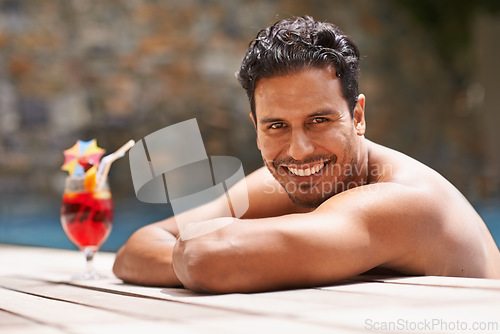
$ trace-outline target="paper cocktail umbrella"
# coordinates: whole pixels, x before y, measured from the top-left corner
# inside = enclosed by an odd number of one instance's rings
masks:
[[[64,151],[64,155],[65,159],[64,163],[61,168],[62,170],[66,171],[71,175],[85,175],[85,173],[90,167],[98,165],[102,156],[105,152],[105,150],[97,146],[96,139],[89,140],[91,141],[86,141],[78,140],[75,145],[68,149]]]

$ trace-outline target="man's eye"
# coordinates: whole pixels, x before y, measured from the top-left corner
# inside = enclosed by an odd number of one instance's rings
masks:
[[[322,123],[327,121],[327,119],[323,117],[317,117],[315,118],[310,122],[313,123],[317,124]]]
[[[279,129],[284,127],[284,123],[274,123],[270,125],[269,128],[272,129]]]

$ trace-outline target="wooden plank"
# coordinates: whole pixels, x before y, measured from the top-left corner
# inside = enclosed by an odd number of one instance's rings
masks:
[[[181,323],[177,324],[156,322],[123,324],[90,324],[76,327],[68,326],[69,331],[74,334],[103,333],[169,333],[182,334],[186,333],[207,334],[236,334],[277,333],[297,334],[312,333],[316,334],[347,333],[357,333],[357,331],[337,327],[303,323],[291,321],[284,319],[278,319],[265,317],[245,316],[237,316],[222,320],[216,319],[199,319],[193,318],[191,323]]]
[[[0,310],[0,323],[2,326],[24,326],[31,325],[34,323],[30,321],[17,315],[10,313],[4,310]]]
[[[173,301],[208,307],[261,315],[268,314],[286,316],[293,316],[303,313],[305,308],[311,311],[323,309],[336,309],[344,307],[356,307],[360,305],[360,297],[333,292],[327,293],[314,289],[293,290],[256,294],[239,294],[212,296],[200,295],[184,289],[175,289],[139,286],[124,284],[119,279],[109,279],[94,281],[65,282],[72,285],[112,292]],[[363,303],[375,306],[381,303],[388,303],[397,301],[399,297],[386,297],[380,296]],[[43,273],[33,273],[29,277],[48,277]]]
[[[462,304],[453,305],[449,307],[443,307],[439,305],[424,307],[415,307],[411,304],[404,307],[398,307],[385,305],[381,305],[377,308],[368,308],[362,307],[355,309],[346,309],[336,313],[330,312],[318,312],[304,316],[304,321],[309,320],[317,324],[334,324],[338,326],[344,325],[349,326],[360,332],[387,332],[380,329],[381,324],[393,323],[403,327],[396,328],[389,332],[426,333],[457,333],[455,332],[474,333],[482,332],[489,333],[500,333],[500,322],[498,316],[498,307],[494,308],[483,304],[477,305]],[[473,330],[473,326],[478,325],[483,326],[489,326],[489,330],[479,331]],[[457,331],[456,324],[460,324],[460,328],[466,327],[467,331],[463,330]]]
[[[349,296],[356,294],[362,296],[362,302],[356,307],[345,307],[339,312],[320,311],[304,315],[303,321],[309,320],[319,324],[350,325],[360,331],[374,331],[375,327],[369,327],[375,323],[392,323],[400,326],[398,332],[417,332],[413,326],[425,326],[425,332],[432,332],[447,333],[456,331],[451,329],[459,325],[468,329],[462,332],[478,332],[473,329],[473,325],[488,326],[489,330],[483,332],[500,333],[500,320],[498,313],[500,306],[500,296],[494,284],[488,280],[481,280],[479,284],[472,282],[463,284],[463,279],[450,282],[445,278],[438,277],[438,283],[431,277],[416,277],[401,284],[388,282],[378,277],[376,282],[366,282],[366,277],[362,277],[357,284],[348,284],[319,288],[321,290],[344,292]],[[379,297],[387,297],[384,301]],[[437,283],[442,285],[433,285]]]
[[[60,329],[54,328],[48,325],[41,324],[16,314],[0,309],[0,326],[2,333],[17,334],[61,334],[62,332]]]
[[[80,251],[67,250],[37,247],[32,247],[5,245],[0,244],[0,276],[5,275],[35,275],[49,279],[56,280],[69,280],[75,274],[83,271],[85,267],[85,260]],[[114,259],[114,253],[98,252],[94,260],[94,264],[97,271],[108,277],[114,277],[111,270]]]
[[[134,286],[111,281],[104,282],[100,281],[85,283],[85,285],[103,289],[107,289],[135,295],[143,295],[168,300],[192,303],[214,307],[228,308],[254,314],[267,313],[271,314],[292,315],[303,312],[302,307],[311,311],[325,309],[334,309],[346,307],[355,307],[368,304],[374,306],[383,304],[404,305],[410,302],[415,305],[428,305],[436,302],[445,305],[460,302],[476,302],[496,304],[500,299],[500,294],[496,291],[477,289],[464,289],[445,287],[388,284],[379,282],[373,282],[350,284],[345,284],[317,289],[323,291],[327,291],[331,293],[316,293],[310,291],[316,289],[295,290],[258,294],[234,294],[215,296],[210,296],[199,295],[183,289],[167,289]]]
[[[4,289],[0,289],[0,309],[7,310],[12,313],[41,324],[45,324],[55,328],[63,328],[65,324],[70,323],[83,324],[94,321],[106,323],[109,322],[130,322],[130,317],[107,311],[84,306],[41,297],[15,291]]]
[[[320,332],[319,326],[324,326],[328,332],[335,330],[346,332],[354,330],[349,324],[321,323],[305,318],[304,315],[313,314],[321,309],[334,313],[342,309],[343,305],[328,293],[311,289],[274,292],[259,294],[238,294],[216,295],[200,295],[184,289],[162,289],[120,285],[122,291],[135,294],[145,294],[159,298],[216,308],[235,310],[250,315],[256,315],[260,320],[255,325],[262,323],[263,319],[279,321],[280,326],[286,328],[285,324],[294,324],[298,329],[307,326],[314,326],[312,333]],[[360,299],[356,302],[349,300],[350,305],[359,305]],[[254,328],[252,321],[249,328],[246,324],[244,329]],[[277,294],[281,298],[276,298]]]
[[[72,302],[77,302],[81,304],[90,302],[92,306],[101,309],[121,312],[125,311],[126,315],[142,318],[137,322],[128,322],[124,325],[115,321],[103,323],[97,318],[91,323],[99,325],[82,325],[82,321],[67,320],[62,324],[57,325],[76,333],[85,333],[92,332],[96,329],[117,331],[123,329],[139,328],[160,329],[169,329],[182,330],[182,332],[219,333],[245,333],[254,334],[256,330],[261,331],[271,328],[278,328],[287,329],[288,333],[302,333],[306,331],[317,333],[331,333],[332,329],[337,327],[333,324],[323,325],[308,321],[300,321],[286,317],[273,317],[269,315],[260,315],[242,314],[214,309],[210,309],[178,303],[112,294],[99,291],[87,290],[83,288],[41,282],[37,285],[30,281],[26,283],[19,279],[8,279],[4,277],[0,283],[4,286],[8,285],[13,288],[25,290],[30,293],[42,294],[49,298],[54,295],[59,299],[53,301],[63,304],[62,298],[70,298]],[[43,317],[48,324],[55,325],[52,318],[43,313],[36,316]],[[194,313],[192,309],[199,309],[208,310],[208,314],[200,314],[198,310]],[[145,322],[141,320],[161,320],[161,324],[150,321]],[[121,303],[125,303],[122,310],[117,306]],[[164,323],[164,319],[170,319],[175,321]],[[66,314],[71,311],[65,310]]]
[[[313,328],[317,333],[321,328],[330,331],[333,326],[317,326],[313,323],[295,321],[310,305],[311,310],[325,308],[339,308],[335,304],[328,302],[317,294],[317,291],[310,290],[310,301],[303,297],[293,297],[287,300],[275,300],[269,295],[251,297],[251,295],[213,296],[196,295],[189,291],[182,289],[170,289],[154,288],[123,285],[120,280],[115,279],[93,282],[69,282],[65,275],[68,271],[60,271],[62,266],[70,263],[74,269],[75,252],[60,251],[31,249],[14,249],[10,249],[16,256],[16,261],[23,263],[29,263],[34,251],[38,252],[37,263],[44,263],[33,270],[19,270],[13,271],[26,277],[36,277],[51,280],[55,282],[63,281],[76,286],[83,286],[88,285],[95,289],[123,293],[135,296],[142,296],[174,301],[178,304],[199,305],[206,309],[224,312],[237,312],[241,314],[237,317],[232,316],[227,319],[238,318],[245,328],[254,328],[249,324],[258,324],[264,321],[267,327],[272,323],[279,327],[290,327]],[[209,321],[208,325],[220,329],[226,328],[226,332],[234,334],[234,327],[231,322],[221,321],[216,317],[208,317],[202,318],[195,315],[183,317],[188,321],[193,318],[196,324],[200,324],[200,320]],[[41,292],[46,288],[30,282],[30,292]],[[300,296],[300,292],[288,292],[289,296],[293,295]],[[114,324],[99,324],[100,327],[116,326]],[[57,295],[60,290],[50,292]],[[59,263],[58,267],[49,263]],[[137,301],[136,297],[128,297]],[[197,296],[196,302],[192,296]],[[312,295],[317,295],[314,299]]]
[[[196,329],[192,329],[190,325],[182,324],[159,322],[144,322],[136,321],[138,322],[120,323],[104,323],[95,322],[82,325],[75,325],[71,324],[66,327],[67,333],[76,334],[101,334],[130,333],[142,333],[146,334],[153,333],[164,333],[187,334],[199,334],[203,333],[210,334],[220,334],[213,331],[209,328],[205,328],[205,332],[201,332]]]
[[[111,276],[107,280],[70,282],[68,274],[82,268],[78,252],[0,246],[0,284],[14,290],[24,291],[25,298],[20,304],[27,303],[37,297],[44,299],[44,307],[49,300],[57,304],[59,309],[65,309],[67,305],[79,306],[86,317],[94,312],[123,316],[125,320],[93,321],[84,325],[71,318],[55,324],[75,333],[83,333],[97,331],[122,331],[146,328],[190,332],[211,332],[224,333],[265,331],[269,328],[285,329],[290,333],[298,332],[292,328],[300,328],[301,333],[309,331],[315,333],[338,331],[365,331],[367,320],[390,321],[399,318],[407,320],[420,321],[437,317],[447,320],[460,319],[494,321],[498,319],[496,310],[500,309],[500,293],[495,280],[437,277],[356,277],[343,284],[315,289],[293,290],[254,294],[202,295],[183,289],[174,289],[128,285]],[[102,270],[110,272],[114,254],[103,254]],[[16,268],[5,269],[6,264],[16,264]],[[0,293],[0,309],[5,299]],[[9,277],[16,274],[17,278]]]
[[[201,295],[182,289],[166,289],[136,286],[123,284],[116,280],[96,281],[84,284],[100,289],[118,291],[133,295],[145,295],[150,297],[230,310],[234,310],[251,315],[306,324],[322,325],[341,330],[363,330],[361,319],[383,319],[389,315],[394,314],[419,316],[425,320],[432,317],[445,316],[454,310],[465,316],[475,316],[482,312],[488,320],[497,319],[490,313],[499,308],[497,297],[490,295],[488,291],[480,290],[478,295],[475,290],[467,292],[468,289],[460,289],[458,293],[452,288],[447,288],[420,286],[396,286],[392,284],[380,283],[361,283],[335,286],[332,291],[327,288],[318,289],[319,294],[311,293],[311,289],[274,292],[259,294],[238,294],[215,296]],[[471,306],[468,311],[453,309],[458,305],[465,304]],[[303,302],[303,294],[311,298],[308,302]],[[438,293],[442,289],[446,290],[445,294]]]
[[[300,317],[308,308],[302,301],[307,298],[307,293],[314,295],[321,294],[319,290],[288,291],[290,298],[280,301],[280,305],[296,302],[294,308],[299,311],[295,314],[271,313],[263,312],[260,306],[254,304],[250,312],[241,312],[233,308],[235,304],[225,304],[221,307],[211,307],[212,303],[192,304],[192,301],[184,302],[175,302],[150,298],[146,296],[118,295],[111,291],[107,292],[99,291],[77,286],[25,279],[0,277],[0,285],[6,287],[49,298],[56,298],[120,313],[146,320],[170,320],[184,322],[201,329],[200,324],[219,330],[227,329],[228,333],[234,333],[234,328],[231,324],[235,322],[227,319],[236,319],[243,324],[247,324],[244,329],[253,328],[261,323],[267,327],[272,323],[279,327],[308,328],[316,333],[328,329],[335,328],[335,324],[319,325],[311,321],[302,321]],[[248,299],[252,299],[252,295],[235,295],[237,303],[249,303]],[[315,309],[337,307],[330,300],[327,304],[325,299],[323,305]],[[273,299],[272,293],[263,294],[266,299],[266,303]],[[204,299],[217,298],[221,296],[199,295]],[[281,295],[286,292],[276,292]],[[342,330],[349,330],[344,326]],[[171,289],[178,290],[187,291],[182,289]],[[306,295],[301,294],[306,291]],[[181,293],[184,297],[186,293]]]
[[[69,282],[66,275],[62,280],[60,275],[56,275],[52,272],[44,270],[21,273],[27,277],[34,277],[54,282],[63,281],[69,284],[118,293],[123,293],[135,296],[142,296],[179,302],[186,304],[197,305],[207,308],[227,310],[250,314],[293,317],[307,309],[311,312],[325,308],[334,310],[346,304],[353,306],[357,305],[358,301],[353,301],[352,297],[346,297],[343,293],[336,296],[331,293],[326,293],[311,289],[300,290],[249,295],[230,295],[214,296],[207,298],[209,296],[198,295],[183,289],[166,289],[136,286],[123,284],[119,279],[113,279],[85,282]],[[47,250],[43,249],[39,252],[47,257],[54,258],[59,263],[71,262],[69,260],[63,261],[62,258],[69,255],[73,256],[75,252]],[[23,253],[28,256],[39,249],[30,249],[30,252],[22,247],[19,252],[15,248],[16,253]]]
[[[1,326],[2,333],[9,334],[67,334],[67,332],[62,330],[44,326],[40,325],[20,326],[5,326]]]
[[[213,333],[242,334],[271,333],[302,334],[306,333],[317,334],[348,333],[358,333],[360,332],[349,323],[346,326],[333,323],[326,324],[322,324],[315,321],[297,321],[293,319],[285,319],[269,317],[236,317],[228,318],[223,321],[204,319],[200,322],[194,318],[190,328],[198,330],[201,333],[205,333],[208,327]]]
[[[2,333],[15,334],[39,334],[37,333],[46,334],[60,334],[63,332],[59,329],[53,328],[53,327],[38,323],[32,321],[15,314],[13,314],[4,310],[0,310],[0,328]]]
[[[436,305],[437,309],[429,309],[430,302],[425,298],[408,299],[405,295],[401,296],[400,292],[390,293],[379,292],[379,287],[385,283],[370,283],[370,288],[360,291],[349,291],[340,284],[341,291],[331,291],[320,289],[312,293],[315,289],[283,291],[258,294],[237,294],[217,296],[199,295],[183,289],[166,289],[129,286],[121,284],[114,287],[131,294],[145,294],[155,297],[170,300],[174,300],[212,307],[237,310],[251,314],[260,314],[264,317],[279,319],[306,324],[322,325],[344,331],[357,330],[364,330],[361,319],[383,319],[383,315],[398,314],[404,315],[411,314],[422,314],[421,310],[430,310],[424,315],[431,316],[439,315],[440,310],[452,310],[457,301],[444,301]],[[480,295],[478,300],[474,295],[466,305],[471,305],[473,311],[479,305],[486,304]],[[491,308],[489,312],[498,308],[497,299],[489,298],[495,307]],[[101,288],[107,289],[106,284],[100,283]],[[308,297],[310,301],[302,301]],[[311,309],[310,304],[315,304]],[[464,300],[460,297],[459,302]],[[353,284],[357,286],[361,284]]]
[[[197,333],[197,331],[190,330],[190,325],[168,321],[159,321],[143,320],[101,309],[89,307],[77,304],[35,296],[2,288],[0,291],[0,309],[5,309],[12,313],[18,315],[38,325],[36,326],[9,326],[8,328],[15,333],[74,333],[114,333],[116,329],[128,333],[130,329],[143,330],[154,329],[168,331],[181,334],[186,333]]]
[[[441,303],[445,304],[450,303],[479,301],[483,302],[494,301],[500,302],[500,291],[486,289],[464,288],[459,288],[443,286],[417,285],[411,284],[389,284],[382,282],[362,282],[364,283],[319,288],[322,290],[335,291],[341,292],[363,294],[366,296],[374,296],[378,295],[391,296],[416,303],[420,301],[428,304],[437,303]]]
[[[301,305],[305,302],[314,303],[323,306],[319,309],[324,310],[326,306],[330,309],[336,308],[334,310],[340,309],[366,307],[377,307],[384,304],[398,304],[402,300],[398,297],[379,295],[373,295],[370,299],[363,295],[317,289],[304,289],[302,290],[278,291],[259,294],[255,294],[263,297],[267,296],[274,299],[289,303],[297,303]]]
[[[360,297],[355,297],[340,293],[323,291],[312,289],[282,291],[257,294],[200,295],[184,289],[146,287],[124,284],[117,280],[105,281],[76,282],[69,283],[84,287],[98,289],[113,293],[120,292],[132,296],[154,298],[170,301],[203,306],[213,309],[219,309],[241,313],[237,318],[248,316],[252,319],[272,319],[283,326],[282,322],[294,324],[298,328],[305,326],[313,326],[316,332],[320,330],[316,327],[332,329],[336,328],[343,331],[354,330],[347,324],[337,325],[331,322],[327,323],[315,323],[315,320],[308,319],[305,315],[312,314],[320,310],[322,311],[339,312],[348,305],[352,309],[358,307],[363,303]],[[209,325],[221,323],[225,324],[226,320],[213,317]],[[381,300],[371,302],[371,308],[380,304]],[[186,319],[195,319],[199,324],[200,317],[186,317]],[[252,320],[251,323],[259,323],[263,321]],[[226,319],[235,318],[234,314]],[[215,328],[221,328],[220,324]]]
[[[266,316],[295,317],[306,312],[314,312],[315,310],[334,309],[338,309],[339,305],[335,303],[334,293],[321,292],[317,292],[306,290],[291,290],[280,293],[289,296],[288,298],[274,298],[274,294],[279,294],[280,292],[258,294],[238,294],[208,295],[198,294],[185,289],[161,288],[147,287],[124,284],[118,281],[113,282],[95,281],[90,282],[69,283],[85,286],[89,288],[97,288],[106,291],[120,292],[126,294],[134,296],[146,296],[159,299],[198,305],[214,308],[237,311],[242,313],[249,314]],[[309,296],[315,295],[317,297],[308,299],[300,296],[304,294],[304,291],[308,291]]]
[[[468,288],[483,289],[500,290],[500,279],[489,279],[473,278],[455,277],[433,276],[392,277],[380,276],[370,276],[357,276],[352,280],[372,281],[396,284],[409,284],[416,285],[439,286],[447,287]]]
[[[169,320],[176,321],[187,318],[219,318],[236,316],[240,314],[235,311],[210,308],[198,305],[175,302],[167,302],[157,299],[152,299],[145,296],[132,296],[108,292],[60,283],[40,281],[33,279],[5,277],[0,277],[0,286],[9,289],[51,299],[64,301],[106,310],[146,320]]]

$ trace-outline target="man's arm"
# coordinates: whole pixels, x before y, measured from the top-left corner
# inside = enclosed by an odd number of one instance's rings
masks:
[[[121,247],[117,253],[113,269],[114,274],[119,278],[127,282],[143,285],[162,286],[179,286],[183,284],[177,279],[172,267],[172,252],[178,233],[177,227],[173,217],[165,221],[145,226],[134,232],[125,245]]]
[[[146,226],[136,231],[118,252],[113,268],[114,275],[127,282],[144,285],[167,286],[177,286],[181,284],[172,268],[172,252],[175,242],[179,235],[179,231],[174,217]],[[249,208],[243,218],[253,218],[270,217],[300,211],[289,199],[287,195],[282,191],[280,186],[265,168],[261,168],[247,177],[231,190],[231,199],[237,202],[239,196],[249,196]],[[183,221],[202,221],[222,217],[223,207],[226,203],[225,197],[184,213]],[[242,182],[246,182],[244,188]]]
[[[177,278],[172,267],[172,251],[176,241],[180,234],[175,216],[162,221],[141,228],[132,234],[128,241],[118,250],[113,269],[114,274],[119,278],[127,282],[144,285],[165,286],[178,286],[182,284]],[[183,213],[178,217],[184,221],[204,221],[220,217],[221,218],[226,199],[220,198],[214,201]]]
[[[432,219],[433,209],[420,191],[408,187],[387,183],[352,189],[331,198],[313,212],[265,219],[238,220],[224,228],[201,237],[186,241],[178,240],[174,249],[173,265],[176,273],[186,287],[195,291],[222,293],[233,292],[250,292],[325,285],[359,274],[378,266],[410,273],[405,266],[409,256],[428,246],[417,240],[427,240],[433,232],[425,220]]]

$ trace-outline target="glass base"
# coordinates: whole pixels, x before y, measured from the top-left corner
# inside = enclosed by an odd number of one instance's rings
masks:
[[[98,247],[93,246],[89,246],[82,249],[83,252],[85,256],[86,262],[86,270],[83,272],[72,276],[71,280],[94,280],[106,278],[106,276],[98,273],[94,268],[93,265],[93,259],[95,254],[96,254]]]
[[[107,278],[105,275],[100,274],[95,271],[84,271],[86,272],[79,273],[72,276],[71,279],[72,281],[83,280],[95,280]]]

